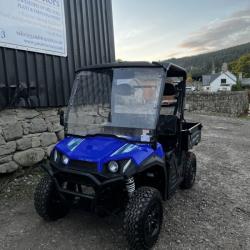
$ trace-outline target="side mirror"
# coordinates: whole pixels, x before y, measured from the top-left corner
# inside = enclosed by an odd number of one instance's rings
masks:
[[[64,112],[62,109],[60,112],[59,110],[60,121],[60,125],[63,126],[64,126]]]

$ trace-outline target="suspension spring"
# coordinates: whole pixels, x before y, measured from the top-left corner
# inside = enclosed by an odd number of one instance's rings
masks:
[[[135,182],[133,177],[128,177],[130,178],[126,179],[126,187],[129,197],[135,190]]]

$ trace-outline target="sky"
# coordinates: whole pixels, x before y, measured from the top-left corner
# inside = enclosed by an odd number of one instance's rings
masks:
[[[245,43],[250,42],[250,0],[147,0],[112,0],[116,51],[116,58],[124,60],[137,60],[156,61],[174,57],[177,58],[214,51]]]

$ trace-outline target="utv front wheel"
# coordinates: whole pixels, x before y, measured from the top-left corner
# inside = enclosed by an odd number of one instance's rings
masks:
[[[152,248],[156,242],[158,238],[161,228],[163,216],[163,210],[162,205],[161,196],[158,190],[154,188],[150,187],[142,187],[135,191],[132,196],[128,203],[125,213],[124,225],[126,237],[131,248],[139,250],[148,249]]]
[[[50,176],[46,175],[41,180],[37,186],[34,195],[34,205],[37,212],[43,219],[47,221],[51,221],[56,220],[63,217],[68,213],[70,208],[69,204],[60,197],[57,190],[54,182],[51,178]]]
[[[194,153],[192,152],[187,152],[185,165],[184,168],[184,178],[180,186],[181,188],[186,189],[190,189],[193,185],[195,181],[196,175],[196,168],[197,170],[196,163],[196,157]]]

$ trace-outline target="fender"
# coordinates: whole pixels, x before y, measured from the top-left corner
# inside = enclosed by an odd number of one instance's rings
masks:
[[[166,200],[168,196],[168,185],[167,187],[168,179],[168,172],[166,166],[165,158],[161,158],[155,155],[152,156],[148,158],[143,161],[139,168],[135,168],[134,166],[129,167],[125,174],[128,176],[132,176],[135,174],[139,174],[143,172],[152,168],[153,169],[155,169],[156,166],[160,168],[162,171],[164,175],[163,177],[164,179],[163,185],[164,185],[162,190],[160,190],[162,194],[163,200]]]

